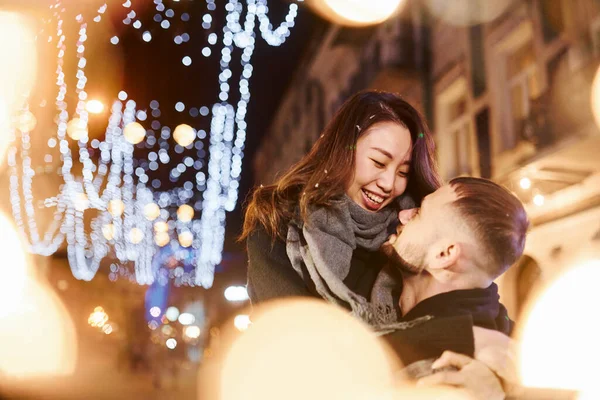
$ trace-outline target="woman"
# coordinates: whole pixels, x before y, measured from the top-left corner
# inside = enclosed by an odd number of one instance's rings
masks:
[[[424,197],[438,188],[440,183],[434,160],[434,143],[425,121],[415,108],[393,93],[363,91],[350,98],[335,115],[309,153],[293,166],[272,185],[256,187],[247,207],[241,240],[246,239],[249,259],[248,272],[248,290],[253,303],[286,296],[317,296],[351,309],[353,313],[368,323],[377,324],[395,321],[398,310],[396,288],[375,286],[382,263],[378,250],[397,223],[398,210],[418,205]]]

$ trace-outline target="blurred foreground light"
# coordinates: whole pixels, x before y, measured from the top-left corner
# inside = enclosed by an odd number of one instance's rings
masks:
[[[173,137],[177,143],[183,147],[190,145],[194,141],[196,137],[196,133],[194,129],[190,126],[186,124],[181,124],[176,127],[174,132]]]
[[[0,305],[0,320],[7,314],[12,313],[12,304],[18,304],[22,297],[25,286],[29,279],[29,268],[26,255],[25,250],[20,240],[20,236],[11,222],[4,214],[0,213],[0,251],[6,263],[0,270]]]
[[[597,368],[593,366],[600,357],[600,323],[595,316],[590,314],[590,306],[596,303],[595,295],[600,277],[600,260],[596,259],[584,263],[568,270],[546,288],[530,307],[522,324],[522,331],[520,337],[520,372],[523,385],[532,387],[573,390],[581,391],[585,398],[600,398],[597,382]],[[557,316],[567,316],[568,323],[557,323]],[[557,345],[568,340],[568,346]],[[552,360],[548,363],[548,357],[551,353]]]
[[[8,143],[8,129],[11,117],[16,111],[22,107],[25,96],[29,94],[35,79],[37,66],[37,53],[35,45],[35,33],[27,17],[18,13],[0,10],[0,54],[2,58],[0,65],[0,163],[3,159]]]
[[[68,122],[67,127],[67,134],[71,139],[76,140],[82,140],[88,136],[88,131],[87,122],[78,118],[74,118]]]
[[[190,325],[194,323],[195,322],[195,318],[193,314],[187,313],[184,312],[179,315],[178,321],[183,325]]]
[[[531,188],[531,181],[529,178],[525,177],[522,177],[519,183],[521,188],[526,190],[527,189]]]
[[[173,338],[170,338],[166,340],[166,346],[170,349],[175,349],[175,348],[177,345],[177,340]]]
[[[232,302],[236,302],[248,300],[248,293],[246,287],[242,286],[230,286],[224,291],[224,295],[227,300]]]
[[[104,109],[104,105],[101,101],[97,100],[90,100],[86,102],[86,106],[85,107],[88,112],[94,114],[98,114],[102,113]]]
[[[232,343],[223,343],[224,354],[219,377],[211,382],[219,383],[220,399],[227,400],[246,398],[250,393],[252,398],[269,399],[374,399],[393,398],[389,392],[394,389],[395,378],[394,374],[400,366],[395,357],[386,346],[369,328],[343,309],[321,301],[302,299],[287,299],[256,307],[252,313],[252,325],[243,333],[233,334]],[[305,385],[298,385],[297,382],[311,382]]]
[[[168,307],[165,313],[166,316],[169,321],[173,322],[177,321],[178,318],[180,313],[178,308],[173,306],[169,307]]]
[[[425,4],[431,14],[440,19],[444,22],[451,25],[464,26],[476,25],[492,21],[501,15],[513,4],[515,0],[496,0],[492,1],[486,0],[455,0],[451,1],[443,0],[425,0]]]
[[[46,376],[69,375],[74,372],[77,355],[77,337],[75,333],[75,327],[66,309],[54,291],[44,285],[30,280],[26,286],[21,300],[12,299],[10,303],[4,303],[3,308],[9,308],[10,314],[0,317],[0,335],[2,339],[0,343],[0,376],[13,376],[21,378]]]
[[[251,321],[248,315],[242,314],[243,315],[238,315],[235,317],[233,322],[235,327],[240,331],[246,331],[251,324]]]
[[[144,127],[140,123],[136,122],[130,122],[124,127],[123,134],[125,138],[129,143],[133,144],[137,144],[143,141],[146,135],[146,131]]]
[[[187,337],[192,339],[196,339],[200,336],[201,332],[200,328],[197,326],[187,326],[184,331],[184,333]]]
[[[405,0],[371,0],[367,1],[363,0],[310,0],[306,3],[325,18],[337,24],[348,26],[365,26],[380,23],[389,18],[394,12],[398,11],[405,2]]]
[[[544,196],[540,194],[536,194],[533,198],[533,202],[536,206],[540,206],[544,205],[545,201],[545,200]]]

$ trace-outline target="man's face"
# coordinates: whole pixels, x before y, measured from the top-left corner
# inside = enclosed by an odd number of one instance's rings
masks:
[[[443,231],[452,230],[452,225],[457,211],[450,205],[458,198],[452,186],[446,185],[424,198],[420,209],[402,210],[399,215],[400,222],[396,235],[392,235],[386,244],[384,251],[390,258],[391,263],[407,272],[418,273],[422,272],[428,265],[431,246],[443,235]]]

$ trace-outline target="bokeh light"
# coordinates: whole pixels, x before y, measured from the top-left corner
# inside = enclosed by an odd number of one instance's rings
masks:
[[[145,218],[150,221],[152,221],[156,219],[160,214],[160,210],[159,206],[155,203],[149,203],[145,205],[143,210]]]
[[[142,230],[136,227],[132,228],[129,234],[129,239],[131,243],[136,244],[140,243],[143,239],[144,238],[144,234]]]
[[[170,237],[168,233],[164,231],[160,231],[155,233],[155,237],[154,240],[155,242],[159,247],[163,247],[167,245],[170,241]]]
[[[306,3],[324,17],[338,24],[348,26],[363,26],[375,24],[383,22],[400,9],[406,0],[372,0],[368,1],[360,0],[310,0]]]
[[[321,301],[302,299],[288,299],[262,305],[253,309],[251,326],[242,333],[234,334],[232,343],[226,346],[219,378],[221,399],[226,400],[243,398],[250,392],[254,398],[269,399],[335,399],[382,398],[378,395],[394,389],[394,373],[400,367],[395,357],[370,329],[343,309]],[[311,382],[307,385],[298,385],[297,382]]]
[[[179,315],[178,321],[183,325],[190,325],[194,323],[195,322],[195,318],[193,314],[185,312]]]
[[[29,93],[34,83],[37,67],[37,55],[35,45],[35,35],[27,18],[19,13],[3,11],[0,10],[0,54],[5,55],[0,63],[0,161],[3,160],[8,144],[8,129],[11,117],[23,105],[24,95]]]
[[[140,123],[136,122],[131,122],[125,126],[123,134],[127,141],[133,144],[137,144],[144,140],[146,134],[146,130]]]
[[[17,127],[20,131],[25,132],[29,132],[33,131],[37,124],[37,120],[35,116],[28,109],[18,114],[17,123]]]
[[[93,99],[86,102],[86,106],[85,107],[87,111],[93,114],[98,114],[102,113],[104,109],[104,105],[101,101]]]
[[[197,326],[186,326],[184,330],[184,334],[188,337],[192,339],[196,339],[200,336],[201,332],[200,328]]]
[[[179,221],[184,222],[190,222],[194,216],[194,209],[190,206],[186,204],[183,204],[178,208],[177,213],[177,217]]]
[[[183,231],[185,232],[181,232],[178,236],[178,240],[181,246],[186,248],[191,246],[193,242],[193,234],[189,231]]]
[[[74,140],[82,140],[88,136],[88,129],[87,122],[79,118],[74,118],[68,122],[67,127],[67,133],[70,138]]]
[[[176,127],[174,132],[173,137],[178,144],[184,147],[188,146],[195,140],[196,134],[195,130],[190,126],[186,124],[181,124]]]
[[[597,339],[600,335],[600,322],[590,314],[590,309],[600,276],[600,259],[588,261],[567,270],[546,288],[535,301],[530,302],[529,311],[525,313],[520,343],[520,374],[524,385],[534,387],[574,390],[582,391],[593,398],[598,398],[597,380],[597,369],[589,364],[600,357],[600,344]],[[557,323],[556,319],[559,315],[568,316],[568,323]],[[563,343],[566,338],[575,338],[566,346],[557,346],[557,343]],[[552,362],[548,362],[549,350],[552,355]]]
[[[104,226],[103,224],[102,230],[103,236],[108,240],[113,240],[115,236],[116,230],[115,226],[112,224],[105,224]]]
[[[124,210],[125,206],[122,200],[116,199],[114,199],[109,201],[108,205],[108,209],[109,213],[114,217],[118,217],[121,216]]]

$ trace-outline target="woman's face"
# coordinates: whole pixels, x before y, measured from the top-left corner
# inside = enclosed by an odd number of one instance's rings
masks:
[[[398,123],[392,122],[381,122],[373,125],[359,137],[356,147],[355,167],[353,177],[346,191],[347,195],[364,209],[375,212],[380,210],[405,191],[410,168],[412,143],[409,130]]]

